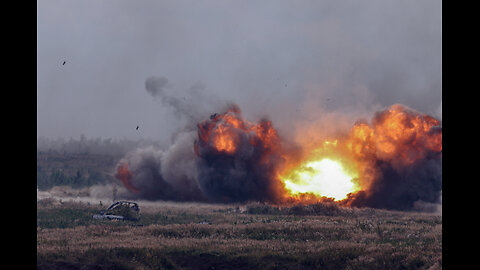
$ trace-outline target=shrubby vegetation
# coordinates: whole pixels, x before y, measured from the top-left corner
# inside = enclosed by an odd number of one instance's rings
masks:
[[[144,139],[140,140],[119,139],[105,138],[107,139],[97,138],[87,138],[82,134],[79,139],[69,138],[68,140],[61,138],[54,139],[43,137],[37,137],[37,152],[53,152],[65,154],[65,153],[105,155],[120,157],[127,153],[127,152],[139,147],[152,145],[159,146],[158,143],[153,141]]]
[[[111,177],[108,176],[97,171],[93,171],[87,170],[85,173],[82,169],[77,169],[75,174],[70,176],[66,174],[60,169],[53,169],[52,172],[48,173],[43,170],[41,166],[37,166],[37,186],[39,190],[46,190],[50,189],[55,186],[69,186],[73,188],[82,188],[91,186],[97,184],[105,184],[111,181]]]
[[[199,269],[295,269],[442,269],[442,216],[422,213],[402,212],[362,208],[343,208],[333,203],[320,203],[309,205],[278,206],[255,202],[229,205],[215,204],[159,202],[140,202],[140,221],[124,221],[94,220],[92,216],[107,207],[109,203],[83,203],[48,198],[37,201],[37,269]],[[112,174],[116,163],[126,148],[107,147],[112,141],[84,140],[79,142],[71,141],[64,144],[38,147],[37,156],[37,187],[44,190],[56,186],[69,186],[77,188],[114,181]]]
[[[82,134],[79,139],[75,139],[71,138],[67,140],[62,138],[53,139],[42,137],[37,138],[37,185],[39,190],[48,190],[55,186],[69,186],[73,188],[82,188],[91,186],[97,184],[104,184],[114,180],[112,175],[116,164],[127,152],[140,147],[149,145],[160,146],[156,143],[148,140],[139,140],[135,141],[126,139],[120,139],[114,140],[110,138],[106,139],[97,138],[93,139],[88,139]]]
[[[320,203],[311,209],[305,206],[293,208],[263,207],[258,202],[241,205],[202,204],[162,202],[150,203],[139,202],[141,219],[137,222],[93,220],[92,215],[105,207],[95,203],[58,202],[49,198],[37,203],[37,269],[214,269],[283,269],[442,269],[442,217],[430,214],[369,209],[354,209],[334,215],[328,210],[330,206]],[[258,213],[265,210],[265,214]]]
[[[339,207],[337,203],[331,202],[325,202],[323,203],[318,203],[306,205],[302,205],[300,204],[287,207],[272,206],[272,205],[261,203],[253,203],[247,204],[246,208],[246,212],[250,214],[257,214],[280,215],[278,214],[287,215],[299,215],[303,216],[310,215],[324,215],[326,216],[343,215],[351,213],[349,209]]]

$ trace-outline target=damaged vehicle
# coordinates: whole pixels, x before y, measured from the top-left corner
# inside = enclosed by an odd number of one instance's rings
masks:
[[[113,220],[118,220],[139,221],[139,208],[137,203],[128,201],[118,201],[109,206],[106,210],[101,211],[97,214],[93,215],[93,219],[97,219],[102,220],[102,219]]]

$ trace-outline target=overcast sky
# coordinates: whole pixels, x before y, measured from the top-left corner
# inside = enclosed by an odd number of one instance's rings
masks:
[[[171,107],[146,91],[145,82],[149,77],[165,77],[168,81],[168,92],[189,106],[202,106],[210,112],[209,104],[204,98],[211,98],[220,103],[236,102],[246,118],[255,121],[260,117],[269,117],[279,129],[287,130],[294,119],[313,119],[329,112],[343,112],[352,114],[371,110],[396,103],[401,103],[419,111],[441,118],[442,66],[442,45],[441,0],[300,1],[219,1],[76,0],[43,0],[37,3],[37,136],[79,138],[81,134],[89,137],[168,140],[172,133],[184,124]]]

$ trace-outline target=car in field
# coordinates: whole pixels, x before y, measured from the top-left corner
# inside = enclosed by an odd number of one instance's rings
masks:
[[[128,201],[118,201],[109,206],[106,210],[102,210],[97,214],[93,215],[93,219],[97,219],[100,220],[104,219],[111,220],[120,220],[139,221],[139,207],[137,203]]]

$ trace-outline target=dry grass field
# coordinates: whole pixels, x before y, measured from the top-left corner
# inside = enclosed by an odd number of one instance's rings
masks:
[[[321,204],[306,206],[277,207],[256,203],[228,205],[211,204],[159,202],[139,202],[141,218],[139,222],[95,220],[91,216],[107,206],[95,203],[66,201],[49,198],[37,201],[37,269],[442,269],[442,215],[400,212],[369,209],[344,209],[333,205]]]

